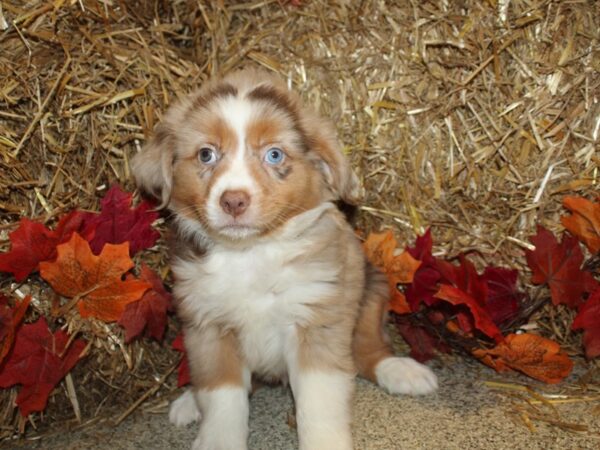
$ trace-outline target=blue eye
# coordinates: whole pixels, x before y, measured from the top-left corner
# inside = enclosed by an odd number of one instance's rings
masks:
[[[217,155],[215,151],[211,148],[207,147],[204,147],[199,150],[198,155],[199,160],[204,164],[209,165],[216,163],[217,159]]]
[[[282,163],[285,157],[284,151],[276,147],[274,147],[269,149],[266,153],[264,158],[265,162],[266,162],[271,165],[277,165]]]

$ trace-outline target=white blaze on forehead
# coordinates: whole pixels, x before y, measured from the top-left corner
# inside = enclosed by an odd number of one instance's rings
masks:
[[[234,131],[238,148],[232,149],[223,149],[227,159],[224,163],[228,164],[227,169],[221,173],[211,190],[208,200],[208,209],[209,217],[217,217],[221,215],[219,203],[222,194],[228,190],[244,190],[252,197],[257,191],[256,183],[253,179],[247,166],[246,129],[253,115],[252,105],[247,100],[236,97],[229,96],[218,101],[217,110],[230,129]]]

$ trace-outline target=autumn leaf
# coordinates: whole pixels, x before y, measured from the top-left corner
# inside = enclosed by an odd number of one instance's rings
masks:
[[[388,260],[393,257],[393,253],[397,246],[397,243],[393,235],[392,231],[389,230],[381,233],[370,233],[369,235],[363,244],[363,249],[367,257],[372,264],[381,269],[383,269],[386,265]]]
[[[50,230],[40,223],[32,221],[27,218],[22,218],[19,223],[19,227],[9,235],[11,246],[10,251],[0,255],[0,271],[12,273],[18,282],[23,281],[32,272],[37,271],[40,262],[54,259],[56,255],[56,246],[70,239],[72,233],[80,229],[87,214],[80,211],[73,211],[60,219],[55,230]]]
[[[572,330],[584,329],[583,340],[585,348],[586,357],[590,359],[600,356],[600,287],[587,299],[585,303],[580,306],[578,313],[572,324]]]
[[[453,285],[474,299],[497,325],[515,317],[519,310],[525,295],[517,290],[518,271],[492,266],[485,267],[483,275],[479,275],[475,267],[462,253],[459,258],[459,266],[440,260],[436,260],[436,266],[440,272],[442,283]]]
[[[81,235],[87,239],[94,254],[99,254],[106,243],[119,244],[129,241],[129,249],[131,257],[142,249],[153,247],[160,235],[151,225],[160,216],[157,212],[151,211],[152,205],[144,200],[135,208],[131,209],[132,194],[123,192],[118,185],[114,185],[106,194],[101,203],[101,212],[88,218],[85,222]]]
[[[424,362],[433,358],[436,354],[436,350],[448,352],[448,347],[443,344],[440,339],[435,337],[427,331],[424,327],[413,324],[407,316],[396,316],[395,320],[398,331],[402,337],[410,347],[410,356],[420,362]]]
[[[487,296],[487,284],[481,280],[474,265],[462,254],[459,257],[459,266],[455,265],[447,261],[436,259],[435,266],[440,274],[440,283],[453,286],[465,294],[476,303],[478,307],[484,307]],[[454,314],[459,328],[467,334],[472,334],[476,325],[474,321],[474,312],[466,312],[460,308],[456,308]],[[480,314],[486,314],[487,312],[480,311]]]
[[[432,254],[433,243],[430,228],[422,235],[417,237],[415,243],[415,247],[408,247],[407,251],[412,257],[421,262],[421,264],[414,275],[412,283],[407,286],[405,290],[405,295],[408,303],[412,311],[415,312],[419,310],[421,303],[430,306],[435,303],[434,296],[438,289],[438,284],[441,279],[441,275],[437,266],[437,260]]]
[[[415,273],[421,263],[411,256],[407,251],[401,253],[397,249],[397,242],[390,230],[383,233],[371,233],[363,245],[364,250],[367,257],[372,264],[384,271],[390,280],[390,284],[395,288],[398,283],[406,284],[412,282]]]
[[[406,251],[393,256],[386,266],[386,272],[394,285],[401,284],[407,284],[412,282],[416,271],[420,265],[420,261],[416,260]]]
[[[16,398],[16,403],[19,407],[22,416],[27,417],[31,412],[44,410],[49,396],[56,385],[76,364],[86,344],[83,340],[76,339],[71,342],[69,348],[64,349],[70,338],[64,331],[60,330],[53,334],[49,330],[45,318],[41,317],[36,323],[23,325],[18,331],[13,348],[8,357],[0,367],[0,387],[6,388],[18,384],[22,385]]]
[[[137,337],[146,329],[147,334],[153,337],[158,341],[162,340],[167,320],[167,311],[170,305],[171,300],[171,296],[165,289],[162,280],[157,274],[143,263],[141,269],[140,279],[147,282],[153,287],[145,292],[142,298],[127,305],[118,323],[125,328],[126,333],[125,340],[127,344]]]
[[[413,281],[405,290],[406,299],[412,310],[414,312],[418,311],[421,303],[430,306],[436,302],[434,298],[435,293],[438,291],[438,285],[442,275],[434,268],[425,264],[423,264],[416,272]]]
[[[486,364],[500,372],[512,369],[518,370],[535,379],[548,383],[558,383],[570,374],[574,364],[565,353],[561,351],[559,344],[551,340],[532,334],[525,333],[521,334],[509,334],[504,341],[492,349],[477,349],[472,354]]]
[[[584,243],[593,254],[600,252],[600,203],[595,203],[581,197],[565,197],[563,200],[564,207],[570,210],[572,215],[561,217],[561,222],[565,228]]]
[[[413,281],[416,271],[421,263],[413,258],[408,252],[404,251],[403,253],[393,257],[387,266],[385,271],[387,276],[391,295],[390,300],[390,309],[398,314],[410,313],[411,309],[403,293],[399,291],[398,284],[407,284]]]
[[[40,274],[52,287],[60,295],[76,300],[80,315],[84,317],[95,317],[106,322],[117,321],[122,315],[126,305],[141,298],[145,291],[152,287],[150,283],[140,280],[121,280],[122,276],[134,266],[133,261],[129,257],[128,243],[116,245],[106,244],[99,256],[92,255],[88,242],[75,232],[68,242],[57,247],[58,256],[56,261],[40,263]]]
[[[474,265],[461,253],[458,258],[459,262],[459,266],[443,260],[436,260],[436,266],[441,275],[442,282],[454,286],[464,292],[477,301],[483,306],[488,295],[487,283],[481,279]]]
[[[421,263],[414,258],[407,251],[397,254],[397,242],[392,233],[389,229],[386,233],[371,233],[363,245],[364,250],[367,257],[371,263],[383,271],[387,277],[390,290],[390,309],[399,314],[409,313],[411,310],[405,298],[403,293],[398,290],[398,284],[407,284],[412,282],[415,274]]]
[[[487,336],[492,338],[497,342],[502,342],[503,338],[502,333],[484,309],[480,306],[478,302],[466,293],[459,289],[453,286],[442,284],[434,297],[448,302],[454,305],[465,305],[472,314],[476,328]]]
[[[425,263],[429,263],[434,264],[436,259],[432,256],[433,242],[430,228],[429,227],[423,235],[417,236],[414,247],[408,247],[407,250],[414,258]]]
[[[577,307],[582,301],[582,297],[585,292],[591,292],[598,284],[589,272],[581,270],[583,255],[576,238],[565,234],[560,245],[553,234],[542,226],[538,226],[537,234],[529,239],[535,246],[535,251],[526,251],[526,258],[529,266],[533,273],[531,280],[533,284],[548,284],[551,292],[552,302],[556,305],[562,303],[572,308]]]
[[[405,290],[408,303],[413,311],[417,311],[422,303],[431,309],[435,303],[440,284],[453,286],[468,297],[470,301],[456,303],[456,305],[465,305],[468,309],[458,308],[452,311],[458,325],[465,333],[472,333],[473,328],[477,328],[477,324],[474,320],[476,315],[479,322],[485,324],[484,329],[480,330],[486,334],[498,334],[496,325],[513,317],[518,313],[524,295],[516,290],[517,272],[506,269],[494,267],[487,267],[483,274],[479,275],[474,265],[463,254],[459,255],[459,265],[432,256],[432,239],[429,229],[424,235],[417,238],[415,246],[407,250],[413,257],[420,258],[422,262],[415,274],[412,282]],[[495,325],[491,327],[486,319],[490,319]]]
[[[23,318],[31,300],[31,296],[26,296],[23,300],[19,302],[11,309],[8,305],[8,300],[4,295],[0,294],[0,365],[10,350],[11,350],[15,334]]]
[[[486,267],[480,279],[484,281],[487,287],[487,296],[485,300],[485,309],[496,324],[501,324],[510,320],[516,317],[526,296],[523,292],[518,291],[517,287],[518,271],[499,267]]]
[[[181,361],[178,368],[178,387],[181,387],[190,383],[191,380],[190,375],[189,363],[187,357],[187,353],[185,349],[183,335],[181,332],[175,339],[172,344],[172,348],[178,351],[183,353]]]

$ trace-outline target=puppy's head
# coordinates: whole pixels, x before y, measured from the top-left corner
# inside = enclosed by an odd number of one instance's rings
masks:
[[[232,74],[222,80],[212,82],[170,109],[143,151],[134,158],[132,165],[137,184],[144,190],[161,200],[163,207],[168,207],[179,217],[198,224],[209,237],[221,240],[238,240],[264,235],[276,229],[292,217],[329,200],[340,200],[352,204],[356,204],[358,188],[356,179],[340,150],[333,126],[301,105],[298,97],[279,80],[264,72],[246,69]]]

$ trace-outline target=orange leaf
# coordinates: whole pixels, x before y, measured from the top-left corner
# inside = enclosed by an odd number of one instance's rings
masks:
[[[406,314],[412,312],[403,293],[398,290],[397,287],[392,288],[390,285],[391,294],[392,294],[390,299],[389,310],[390,310],[398,314]]]
[[[415,259],[406,251],[397,256],[393,256],[384,269],[387,276],[391,294],[390,309],[398,314],[410,313],[411,309],[403,293],[399,292],[397,285],[400,283],[407,284],[412,282],[414,277],[415,273],[421,264],[421,262]]]
[[[565,197],[562,204],[573,213],[569,216],[562,216],[561,221],[564,227],[568,230],[586,245],[593,254],[600,252],[600,203],[594,203],[582,197]]]
[[[411,312],[410,306],[408,304],[404,295],[398,290],[397,286],[399,283],[406,284],[411,283],[417,270],[422,263],[414,258],[406,251],[396,256],[397,241],[390,230],[383,233],[371,233],[363,245],[364,250],[370,262],[374,265],[382,270],[387,275],[390,291],[390,309],[399,314],[403,314]]]
[[[99,256],[95,256],[90,249],[88,242],[75,233],[69,241],[57,247],[58,256],[56,261],[40,263],[40,274],[52,287],[56,292],[65,297],[77,299],[77,306],[82,317],[95,317],[107,322],[115,321],[120,318],[127,304],[137,300],[151,287],[150,283],[138,280],[122,280],[122,275],[131,269],[134,265],[129,256],[129,244],[125,243],[117,245],[106,244]]]
[[[366,240],[363,244],[363,248],[367,257],[372,264],[383,270],[393,256],[394,251],[397,246],[397,242],[390,230],[380,233],[370,233]]]
[[[421,264],[421,261],[416,260],[409,252],[405,251],[400,254],[391,258],[386,266],[386,272],[391,279],[393,280],[394,284],[400,283],[407,284],[413,281],[415,273]]]
[[[514,334],[508,335],[504,342],[489,350],[477,349],[473,351],[473,355],[489,366],[499,371],[506,371],[510,368],[520,371],[533,378],[548,383],[558,383],[571,373],[573,363],[566,353],[562,352],[558,343],[534,334],[523,333],[518,335]]]
[[[1,363],[12,347],[16,331],[20,324],[23,318],[31,300],[31,296],[27,296],[12,308],[2,304],[7,300],[1,293],[0,295],[0,324],[3,328],[0,328],[0,363]]]

